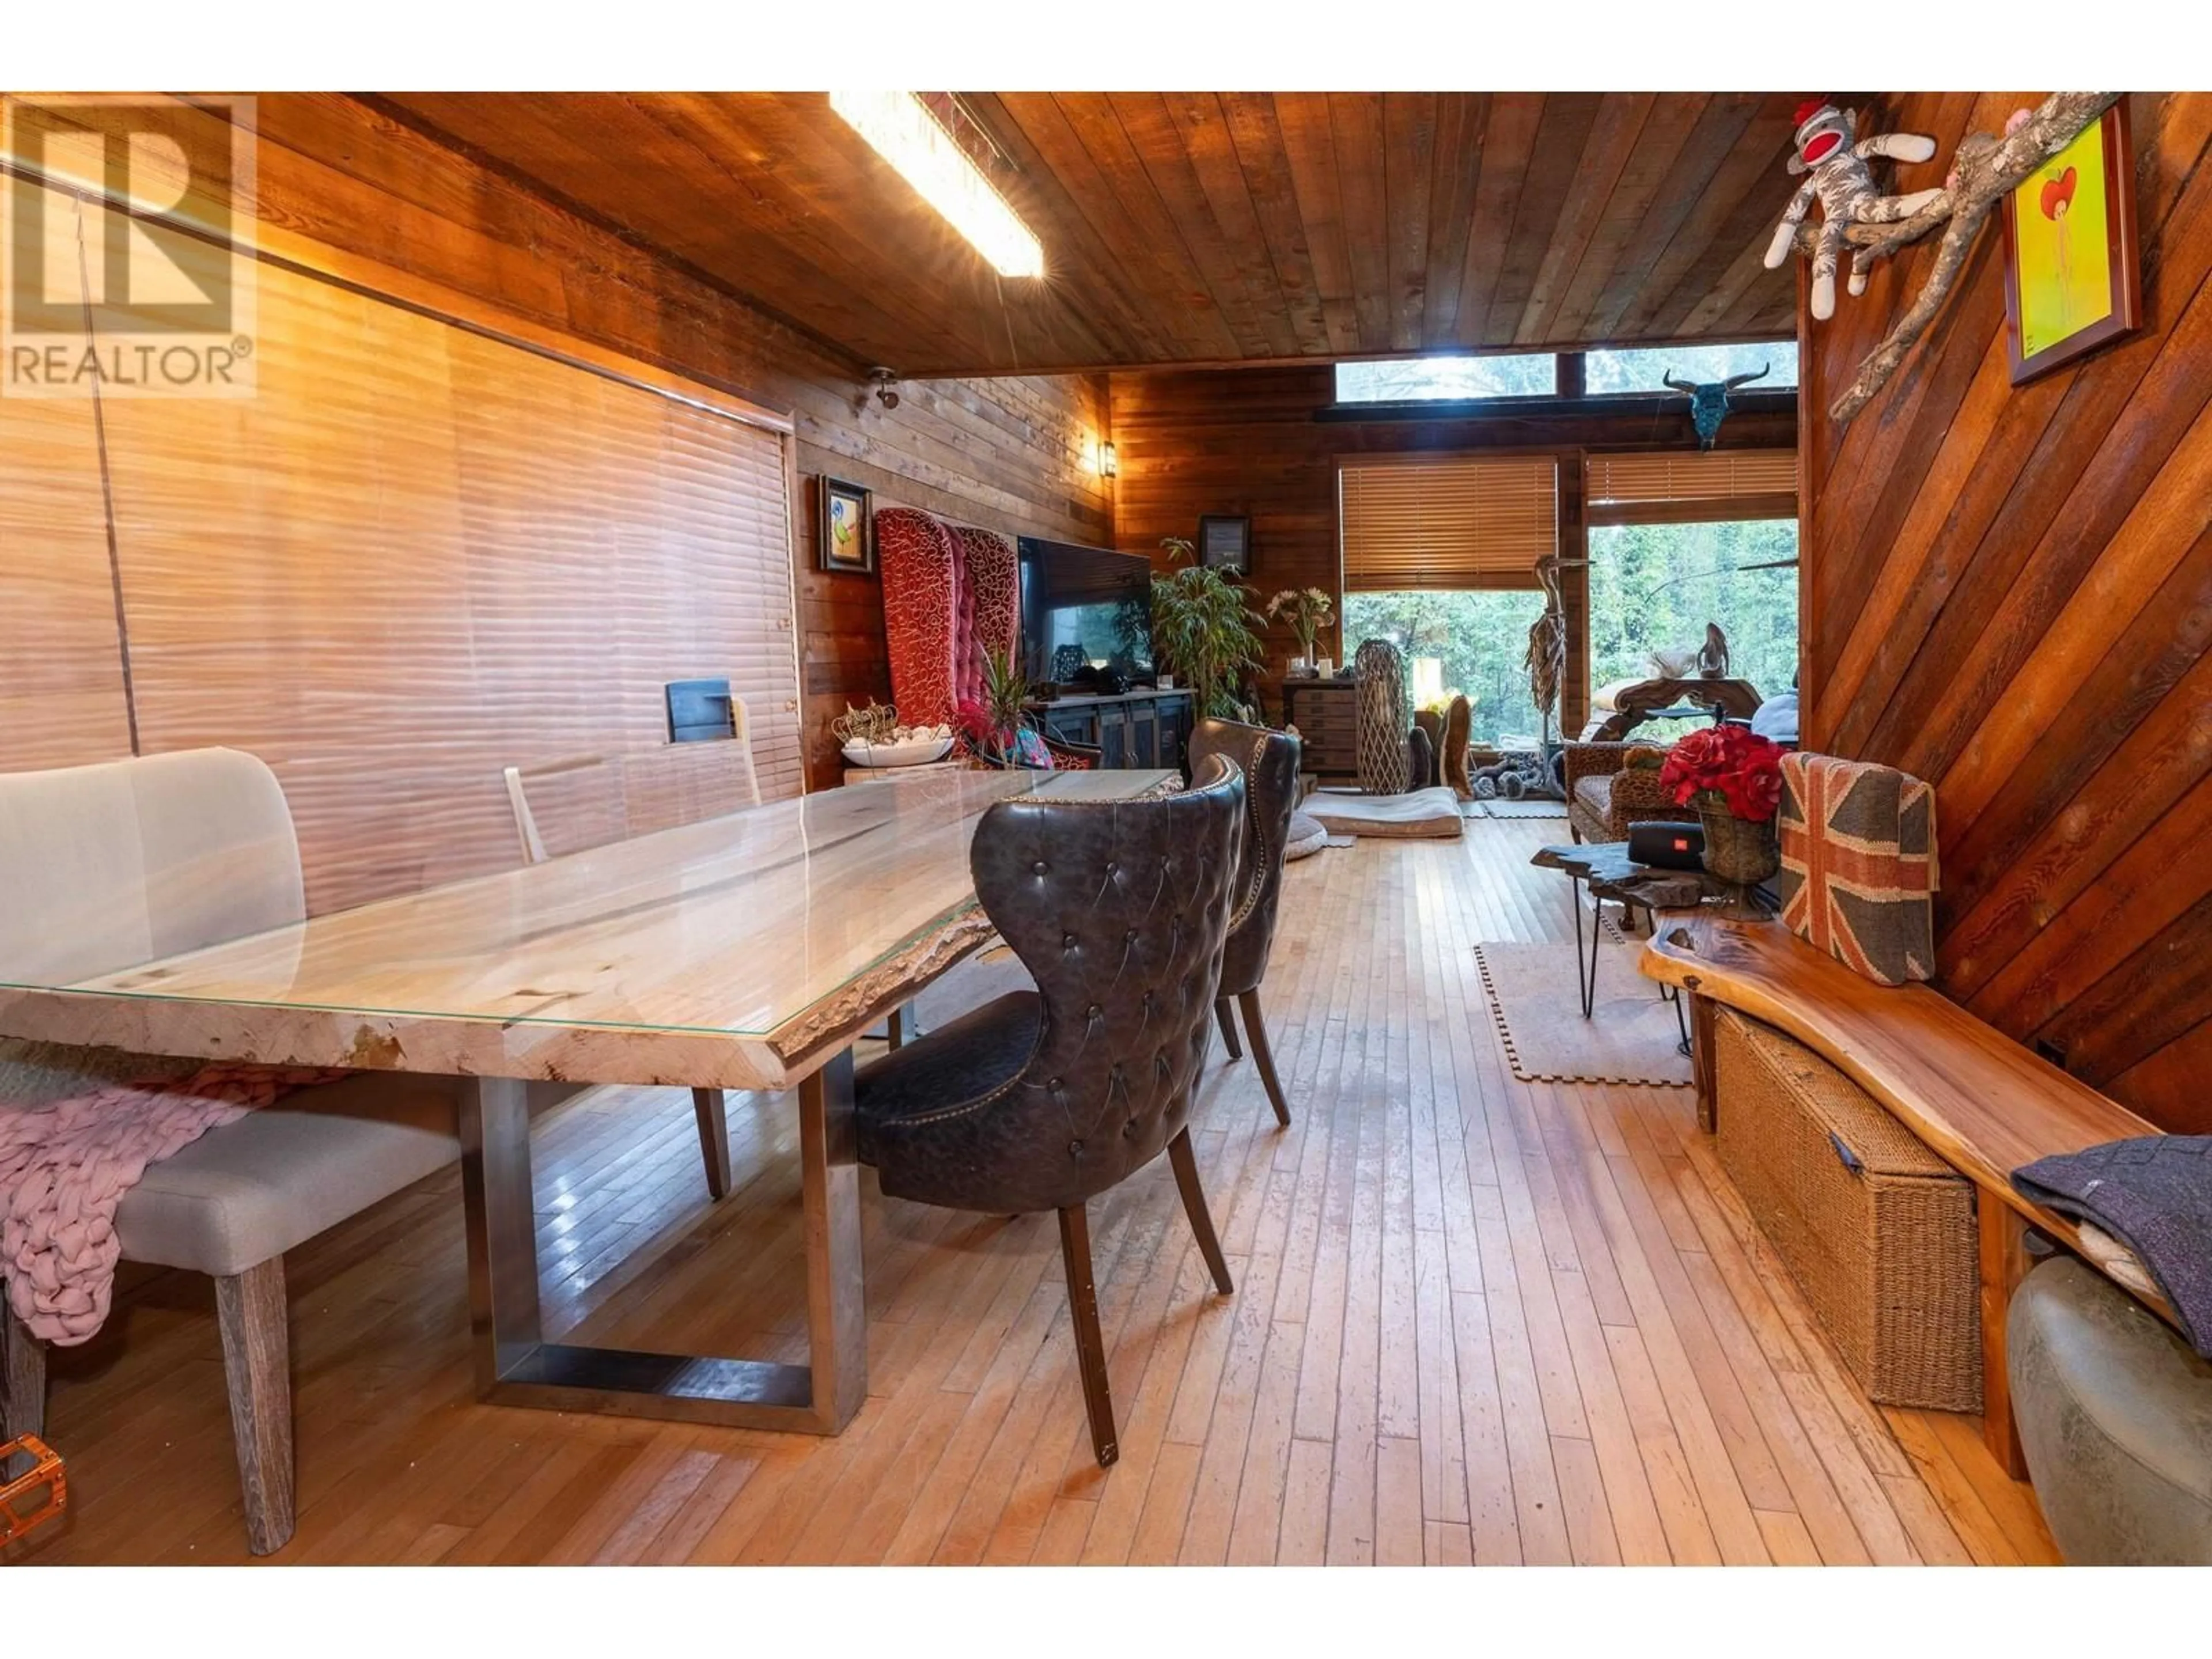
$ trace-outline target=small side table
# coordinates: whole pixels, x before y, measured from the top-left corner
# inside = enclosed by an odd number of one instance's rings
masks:
[[[1709,902],[1729,907],[1723,913],[1748,917],[1761,915],[1755,902],[1737,884],[1720,880],[1700,869],[1680,870],[1643,865],[1630,858],[1626,842],[1547,846],[1532,856],[1531,864],[1568,873],[1573,889],[1571,921],[1577,948],[1578,990],[1583,1018],[1593,1017],[1596,969],[1601,939],[1602,901],[1608,899],[1644,912],[1649,927],[1660,910],[1695,908]],[[1592,906],[1589,944],[1583,943],[1579,889],[1586,881],[1596,903]],[[1682,1018],[1678,998],[1674,1000],[1679,1024]],[[1689,1037],[1685,1027],[1682,1040],[1686,1053]]]

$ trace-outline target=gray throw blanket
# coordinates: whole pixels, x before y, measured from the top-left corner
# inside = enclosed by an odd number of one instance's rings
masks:
[[[2212,1359],[2212,1136],[2160,1135],[2120,1140],[2074,1153],[2041,1158],[2013,1172],[2012,1183],[2023,1196],[2053,1211],[2089,1222],[2119,1238],[2138,1256],[2173,1307],[2196,1352]]]

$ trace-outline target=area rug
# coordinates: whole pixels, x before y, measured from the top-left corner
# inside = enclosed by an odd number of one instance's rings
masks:
[[[1572,941],[1537,944],[1484,944],[1474,946],[1492,1013],[1515,1077],[1528,1081],[1571,1081],[1688,1086],[1692,1079],[1690,1059],[1678,1051],[1680,1035],[1674,1006],[1659,1000],[1657,985],[1637,972],[1640,943],[1601,941],[1593,1017],[1583,1018],[1576,985],[1577,957]]]
[[[1334,835],[1411,838],[1457,838],[1464,833],[1458,802],[1450,789],[1437,787],[1395,795],[1377,795],[1322,791],[1308,797],[1301,810]]]

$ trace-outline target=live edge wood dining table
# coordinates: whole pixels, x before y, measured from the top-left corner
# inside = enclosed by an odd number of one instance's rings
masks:
[[[74,984],[0,986],[0,1034],[193,1058],[459,1076],[471,1321],[480,1397],[498,1403],[836,1434],[857,1411],[867,1390],[862,1232],[853,1117],[854,1039],[992,935],[969,873],[976,821],[996,801],[1027,794],[1110,801],[1173,787],[1169,771],[1075,772],[939,772],[817,793],[344,911]],[[810,1364],[658,1354],[547,1340],[541,1324],[526,1086],[532,1080],[796,1091],[799,1121]]]

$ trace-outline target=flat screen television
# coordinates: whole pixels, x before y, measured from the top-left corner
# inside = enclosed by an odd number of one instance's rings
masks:
[[[1155,678],[1150,612],[1151,561],[1145,556],[1023,537],[1018,543],[1021,618],[1025,675],[1035,685],[1075,685],[1085,668],[1109,671],[1133,683],[1149,683]]]

